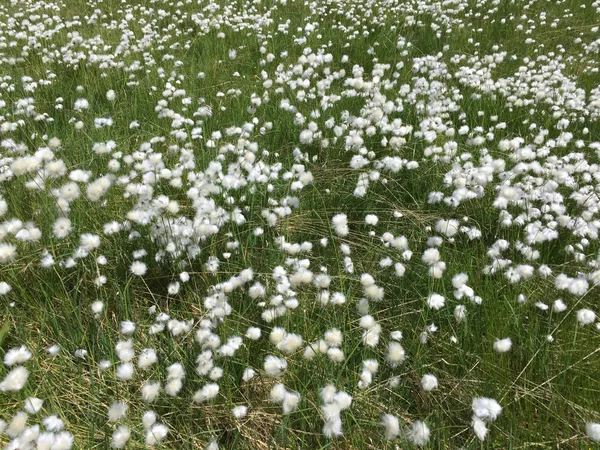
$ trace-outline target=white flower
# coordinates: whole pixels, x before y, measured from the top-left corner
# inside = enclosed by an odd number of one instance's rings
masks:
[[[279,358],[273,355],[269,355],[265,357],[264,365],[264,369],[268,376],[273,377],[271,378],[276,378],[280,376],[284,373],[287,368],[287,362],[285,359]]]
[[[137,276],[143,276],[147,273],[147,268],[146,264],[140,261],[135,261],[131,264],[130,269],[133,274]]]
[[[442,295],[435,293],[428,295],[427,302],[427,304],[431,309],[438,310],[442,308],[445,304],[445,299]]]
[[[390,414],[384,414],[381,419],[381,423],[385,430],[387,440],[392,440],[399,436],[400,432],[400,427],[398,418]]]
[[[122,321],[120,325],[120,330],[122,334],[127,335],[131,335],[135,331],[136,327],[135,323],[131,321]]]
[[[33,415],[38,413],[42,407],[44,401],[38,398],[34,397],[28,397],[24,402],[24,408],[29,414]]]
[[[80,247],[88,251],[91,251],[98,248],[100,245],[100,237],[96,235],[88,233],[85,233],[80,236]]]
[[[332,219],[332,225],[336,234],[339,236],[343,237],[347,236],[349,232],[346,214],[341,213],[336,215]]]
[[[406,434],[407,439],[413,444],[417,446],[422,446],[427,444],[429,440],[430,436],[430,431],[427,425],[423,422],[419,421],[415,421],[407,431]]]
[[[493,421],[502,413],[502,408],[496,400],[490,398],[482,397],[474,398],[472,402],[472,408],[475,415],[481,419],[488,419]]]
[[[112,436],[112,448],[124,448],[131,435],[130,429],[126,426],[119,426],[115,431]]]
[[[422,385],[424,391],[430,391],[436,389],[438,386],[438,381],[436,377],[431,374],[427,374],[422,377],[421,381],[421,385]]]
[[[193,399],[194,403],[202,403],[206,401],[210,400],[216,397],[219,392],[219,388],[218,384],[214,383],[210,383],[205,385],[194,394]]]
[[[395,341],[389,341],[388,347],[387,360],[391,367],[395,367],[402,363],[406,359],[406,355],[405,351],[403,347],[399,342]]]
[[[66,432],[61,432],[56,434],[52,448],[52,450],[68,450],[72,447],[74,439],[70,433]]]
[[[596,318],[596,315],[594,311],[587,309],[582,309],[577,312],[577,319],[582,326],[588,325],[594,322]]]
[[[62,430],[64,426],[64,422],[58,417],[54,415],[50,416],[48,416],[42,420],[43,424],[46,429],[51,432],[58,432]]]
[[[21,434],[25,428],[27,421],[28,417],[25,412],[19,411],[14,415],[8,425],[8,427],[6,430],[6,434],[10,437],[15,438]]]
[[[146,368],[157,362],[158,358],[155,350],[150,348],[142,350],[138,358],[138,368]]]
[[[301,399],[300,394],[296,392],[286,392],[283,399],[282,404],[283,414],[289,414],[297,409],[297,407]]]
[[[120,420],[125,417],[128,409],[128,405],[123,402],[114,402],[110,407],[108,411],[108,420],[111,422],[116,422]]]
[[[155,412],[150,410],[146,411],[142,417],[142,424],[143,426],[146,430],[152,427],[152,425],[156,423],[157,417]]]
[[[132,379],[133,377],[134,372],[134,368],[133,364],[129,363],[124,363],[119,365],[118,364],[116,371],[116,377],[120,380],[124,381],[128,381]]]
[[[448,237],[453,237],[459,230],[460,224],[457,220],[451,219],[449,220],[441,219],[436,222],[435,226],[435,230],[439,233],[446,235]]]
[[[168,429],[164,424],[157,423],[152,426],[147,432],[145,441],[146,445],[152,446],[156,445],[160,443],[164,440],[168,433]]]
[[[245,382],[247,382],[255,376],[256,372],[256,371],[251,368],[246,368],[242,376],[242,380]]]
[[[475,415],[472,418],[472,427],[476,435],[480,441],[484,441],[488,432],[487,426],[486,426],[485,422]]]
[[[0,295],[5,295],[9,293],[12,289],[12,287],[7,283],[3,281],[4,282],[0,282]]]
[[[261,329],[257,327],[249,327],[246,332],[245,336],[249,339],[254,340],[258,340],[261,336]]]
[[[22,366],[17,366],[8,373],[0,384],[0,392],[11,391],[18,391],[23,388],[29,376],[29,371]]]
[[[32,354],[25,345],[20,347],[11,349],[6,352],[4,356],[4,364],[9,367],[10,367],[16,364],[21,364],[27,361],[31,358]]]
[[[592,440],[596,442],[600,442],[600,423],[587,423],[586,426],[586,433],[588,437]]]
[[[158,397],[160,390],[160,383],[158,382],[149,381],[142,386],[141,390],[141,394],[143,401],[149,403],[154,401]]]
[[[553,303],[553,307],[552,308],[554,312],[564,312],[567,308],[567,306],[562,299],[558,299]]]
[[[63,217],[58,219],[54,222],[53,229],[53,233],[56,238],[61,239],[66,238],[72,229],[72,225],[70,219]]]
[[[439,261],[440,261],[440,254],[438,249],[436,248],[429,248],[423,253],[422,260],[427,264],[433,264]]]
[[[16,255],[16,248],[14,245],[7,243],[0,243],[0,264],[5,264],[11,262],[15,259]]]
[[[247,407],[243,405],[233,407],[232,412],[233,415],[236,419],[240,419],[244,418],[247,414]]]
[[[367,214],[365,217],[365,223],[368,225],[376,226],[379,220],[379,219],[376,215],[372,214]]]
[[[98,300],[98,301],[93,302],[91,306],[91,309],[97,319],[99,317],[104,309],[104,304],[102,301]]]
[[[494,342],[493,347],[494,350],[499,353],[503,353],[507,352],[511,349],[512,345],[512,342],[510,338],[507,338],[503,339],[498,339]]]

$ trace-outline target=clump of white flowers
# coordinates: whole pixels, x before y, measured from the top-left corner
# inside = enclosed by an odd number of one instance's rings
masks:
[[[320,396],[323,403],[321,410],[325,423],[322,430],[325,437],[330,438],[338,437],[343,435],[341,412],[349,408],[352,403],[352,397],[344,391],[339,391],[331,384],[322,388],[320,392]]]

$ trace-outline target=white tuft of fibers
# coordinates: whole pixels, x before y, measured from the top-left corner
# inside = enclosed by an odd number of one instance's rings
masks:
[[[577,312],[577,319],[582,326],[588,325],[594,322],[596,318],[596,314],[592,310],[586,309],[582,309]]]
[[[507,352],[511,349],[512,345],[512,342],[510,338],[506,338],[504,339],[498,339],[494,342],[493,347],[494,351],[498,352],[499,353],[503,353]]]
[[[347,222],[347,218],[346,214],[341,213],[336,215],[332,219],[332,225],[336,234],[339,236],[344,237],[348,235],[349,231]]]
[[[433,293],[428,296],[427,300],[427,304],[431,309],[438,310],[442,308],[445,304],[445,299],[442,295],[435,293]]]
[[[586,426],[586,433],[588,437],[592,440],[596,442],[600,442],[600,423],[587,423]]]
[[[217,396],[219,392],[219,388],[218,384],[214,383],[208,383],[196,392],[193,397],[193,403],[202,403],[209,400],[213,399]]]
[[[168,429],[164,424],[157,423],[150,428],[147,432],[145,441],[146,445],[150,445],[152,446],[160,443],[164,440],[168,433]]]
[[[388,345],[388,349],[387,360],[391,367],[395,367],[402,363],[406,359],[406,355],[405,351],[403,347],[399,342],[395,341],[391,341]]]
[[[17,366],[8,373],[0,384],[0,392],[11,391],[18,391],[23,388],[29,376],[29,371],[25,367],[21,366]]]
[[[241,419],[247,416],[247,407],[243,405],[233,407],[232,412],[233,416],[237,419]]]
[[[472,408],[475,415],[481,419],[488,419],[493,421],[502,413],[502,408],[496,400],[490,398],[482,397],[474,398],[472,402]]]
[[[475,415],[474,415],[472,419],[472,427],[476,435],[480,441],[484,441],[487,435],[488,431],[487,427],[485,423],[485,422]]]
[[[24,408],[28,414],[33,415],[39,412],[42,407],[44,401],[38,398],[32,397],[28,397],[24,402]]]
[[[269,355],[265,357],[264,369],[268,376],[273,377],[271,378],[276,378],[282,375],[287,368],[287,362],[285,359],[279,358],[273,355]]]
[[[120,448],[124,448],[131,435],[130,429],[126,426],[121,426],[112,434],[112,447],[120,449]]]
[[[413,444],[417,446],[422,446],[427,444],[429,440],[430,436],[430,431],[428,427],[425,423],[420,421],[415,421],[407,431],[406,434],[407,439]]]
[[[398,418],[390,414],[384,414],[381,419],[381,423],[385,430],[387,440],[392,440],[399,436],[400,432],[400,427]]]
[[[437,388],[438,386],[438,379],[432,374],[426,374],[422,377],[421,382],[421,384],[424,391],[431,391]]]
[[[128,405],[123,402],[114,402],[110,407],[108,411],[108,420],[111,422],[116,422],[120,420],[125,417],[128,409]]]

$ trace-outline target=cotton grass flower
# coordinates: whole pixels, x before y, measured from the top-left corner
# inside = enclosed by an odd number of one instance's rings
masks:
[[[239,420],[244,418],[247,414],[247,407],[243,405],[239,405],[241,406],[237,406],[232,409],[232,413],[235,418]]]
[[[347,218],[346,214],[341,213],[336,215],[332,219],[332,225],[336,234],[341,237],[347,236],[349,232]]]
[[[113,448],[124,448],[129,440],[131,436],[131,432],[128,427],[123,425],[118,427],[114,432],[112,436],[111,443]]]
[[[427,374],[422,377],[421,381],[421,385],[424,391],[428,392],[438,388],[438,382],[437,377],[431,374]]]
[[[141,395],[144,402],[149,403],[153,402],[157,399],[160,392],[160,383],[153,381],[148,381],[142,386],[141,391]]]
[[[385,439],[392,440],[399,436],[400,432],[400,427],[398,418],[390,414],[384,414],[381,419],[381,423],[384,428],[385,432]]]
[[[472,404],[472,408],[475,415],[476,416],[481,419],[488,419],[493,421],[502,413],[502,408],[496,400],[490,398],[484,397],[473,398]]]
[[[18,364],[22,364],[29,360],[32,356],[32,354],[25,345],[20,347],[11,349],[6,352],[4,356],[4,364],[8,367]]]
[[[54,432],[60,432],[64,427],[64,422],[58,417],[54,415],[52,415],[44,418],[42,422],[47,431]]]
[[[510,338],[507,338],[503,339],[496,339],[496,340],[493,345],[493,349],[498,353],[504,353],[508,352],[511,348],[512,346],[512,342]]]
[[[29,397],[23,402],[24,404],[24,408],[25,410],[28,414],[33,415],[37,414],[41,409],[43,405],[44,401],[38,398],[34,397]]]
[[[29,375],[29,371],[25,367],[21,366],[17,366],[10,371],[6,375],[0,384],[0,392],[17,391],[21,390],[27,381]]]
[[[487,427],[485,422],[475,415],[472,418],[472,423],[471,425],[475,433],[475,434],[480,441],[484,441],[487,435],[488,431]]]
[[[430,437],[430,431],[427,425],[423,422],[419,421],[415,421],[411,426],[406,432],[406,437],[409,442],[416,446],[422,446],[426,445],[429,441]]]
[[[138,276],[143,276],[147,273],[147,268],[146,264],[140,261],[135,261],[131,264],[130,269],[132,274]]]
[[[207,401],[214,399],[218,394],[220,389],[217,383],[208,383],[200,389],[196,391],[192,399],[194,403],[203,403]]]
[[[436,310],[438,310],[444,307],[445,303],[445,299],[442,295],[435,293],[431,293],[428,297],[426,301],[429,308]]]
[[[388,363],[391,367],[396,367],[404,362],[406,358],[406,354],[404,349],[402,345],[398,342],[394,341],[390,341],[388,345],[387,359]]]
[[[145,444],[150,446],[154,446],[160,444],[166,437],[168,433],[168,428],[164,425],[160,423],[155,423],[146,433]]]
[[[589,309],[583,309],[577,310],[577,319],[580,325],[585,326],[591,324],[595,321],[596,317],[596,316],[595,312]]]
[[[592,440],[596,442],[600,442],[600,423],[596,423],[590,422],[586,424],[586,435]]]
[[[15,259],[17,252],[16,253],[17,248],[13,245],[8,243],[0,243],[0,264],[6,264],[11,262]]]
[[[287,368],[287,362],[285,359],[279,358],[273,355],[269,355],[265,357],[264,364],[264,369],[266,373],[269,377],[276,378],[280,377],[284,373]]]
[[[116,422],[122,419],[126,416],[128,409],[128,405],[123,402],[114,402],[110,407],[108,411],[108,420],[111,422]]]

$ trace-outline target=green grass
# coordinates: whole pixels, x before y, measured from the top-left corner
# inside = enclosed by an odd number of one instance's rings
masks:
[[[79,449],[108,449],[115,426],[107,422],[106,412],[113,401],[124,400],[131,406],[125,423],[133,429],[128,448],[146,448],[140,416],[151,407],[170,430],[161,448],[201,448],[215,438],[224,449],[376,449],[409,448],[407,439],[385,442],[379,418],[385,412],[398,416],[403,426],[423,419],[433,432],[428,448],[503,449],[543,448],[588,449],[594,445],[585,435],[585,422],[600,421],[600,336],[596,328],[577,325],[576,310],[585,307],[598,311],[598,288],[578,298],[555,290],[553,277],[510,284],[501,273],[485,276],[481,270],[490,263],[485,251],[498,239],[524,240],[524,229],[500,227],[493,204],[497,179],[486,187],[484,197],[464,202],[455,208],[426,202],[430,191],[452,192],[443,177],[453,166],[424,157],[426,147],[456,140],[459,154],[470,151],[477,162],[479,150],[467,144],[467,136],[439,137],[432,145],[410,134],[398,156],[419,162],[419,170],[381,174],[387,183],[372,182],[364,199],[353,196],[359,171],[350,169],[351,152],[344,151],[344,136],[325,149],[317,143],[302,146],[293,113],[282,111],[280,101],[286,97],[330,139],[334,134],[323,125],[329,117],[360,116],[366,98],[345,97],[314,119],[309,114],[320,107],[318,97],[300,103],[288,85],[276,83],[254,115],[247,112],[251,93],[264,94],[262,71],[275,81],[277,65],[291,71],[306,47],[334,55],[328,69],[351,75],[354,64],[362,66],[367,81],[376,61],[392,65],[383,78],[398,72],[396,86],[381,92],[394,102],[403,83],[413,86],[429,74],[411,72],[413,59],[434,56],[453,74],[469,61],[452,62],[453,55],[479,56],[506,50],[506,59],[490,71],[494,80],[514,75],[524,61],[563,47],[564,74],[588,93],[599,81],[586,67],[598,64],[573,41],[580,33],[589,44],[599,17],[589,1],[469,2],[447,15],[457,23],[442,26],[440,39],[430,25],[441,21],[439,14],[419,10],[415,2],[317,2],[313,7],[300,2],[218,2],[229,15],[270,11],[271,24],[234,31],[233,22],[218,29],[202,26],[191,16],[202,11],[207,2],[88,2],[69,0],[55,14],[68,21],[78,14],[81,24],[57,32],[13,66],[6,59],[20,56],[26,41],[0,49],[5,84],[0,89],[2,121],[24,120],[18,129],[2,136],[26,144],[31,154],[54,135],[63,142],[57,154],[69,169],[91,170],[93,179],[106,174],[109,157],[92,153],[93,143],[114,140],[118,151],[131,155],[156,135],[166,139],[152,145],[169,168],[179,164],[179,156],[168,147],[189,145],[199,173],[220,153],[206,144],[212,133],[259,119],[247,140],[270,153],[262,160],[283,165],[280,176],[295,163],[293,151],[297,146],[309,156],[305,165],[316,181],[300,191],[291,191],[291,181],[272,179],[273,191],[259,183],[226,193],[245,207],[246,224],[225,223],[217,235],[200,242],[200,258],[152,258],[162,247],[150,239],[150,226],[132,224],[142,237],[130,242],[127,231],[104,237],[103,224],[123,220],[138,198],[115,184],[101,202],[92,203],[83,194],[70,205],[74,231],[64,241],[52,237],[52,224],[61,215],[51,192],[66,182],[66,177],[48,181],[41,191],[28,190],[23,177],[0,184],[9,212],[3,217],[31,221],[43,231],[40,243],[18,243],[18,259],[0,267],[0,278],[14,289],[0,300],[0,354],[24,343],[33,353],[28,384],[19,393],[0,393],[0,418],[8,420],[27,396],[45,399],[43,413],[60,415]],[[255,325],[264,331],[258,342],[246,340],[234,358],[214,358],[224,372],[218,398],[209,404],[192,405],[189,398],[208,381],[194,374],[199,347],[192,332],[184,336],[148,335],[150,305],[180,320],[205,318],[204,300],[211,287],[250,267],[273,295],[272,271],[288,257],[274,245],[278,235],[290,242],[312,242],[311,270],[326,266],[332,279],[330,290],[346,294],[346,305],[320,307],[313,286],[296,288],[299,308],[269,324],[261,319],[262,308],[242,289],[228,294],[233,313],[216,329],[222,341]],[[497,148],[499,139],[520,136],[531,142],[539,130],[529,131],[530,122],[551,129],[551,138],[558,136],[550,106],[505,108],[506,99],[499,94],[470,99],[475,90],[450,77],[442,81],[460,109],[441,113],[444,122],[487,129],[500,121],[507,123],[486,146],[493,157],[507,159]],[[304,361],[301,351],[287,358],[289,367],[281,382],[303,396],[298,410],[287,417],[268,399],[272,380],[262,375],[243,385],[240,380],[246,366],[261,370],[265,355],[279,353],[267,339],[272,326],[281,326],[312,343],[333,327],[343,330],[345,361],[337,366],[323,355]],[[103,25],[122,18],[126,9],[150,21],[142,9],[172,13],[149,27],[158,33],[149,46],[115,58],[123,67],[104,68],[90,61],[90,53],[113,53],[121,38],[121,31]],[[160,363],[126,383],[116,381],[114,366],[101,374],[95,365],[102,359],[118,360],[114,349],[122,320],[136,321],[135,349],[156,348]],[[462,233],[439,248],[448,269],[440,280],[429,277],[421,256],[437,218],[464,218],[483,232],[481,238],[471,241]],[[189,107],[174,98],[168,107],[191,120],[203,97],[214,115],[181,127],[189,136],[194,125],[203,127],[203,139],[180,141],[172,134],[171,119],[158,117],[155,108],[168,81],[194,101]],[[385,290],[384,301],[370,304],[370,312],[383,327],[382,342],[374,350],[363,345],[356,306],[362,295],[360,273],[371,273]],[[329,383],[354,395],[352,407],[342,413],[344,437],[334,440],[323,437],[319,389]],[[147,379],[164,380],[166,366],[179,361],[188,369],[183,389],[176,399],[164,394],[150,407],[141,401],[140,388]],[[571,276],[587,268],[564,253],[564,247],[581,239],[563,232],[559,241],[539,244],[540,262]],[[478,441],[470,427],[472,397],[495,397],[504,409],[483,443]],[[386,255],[400,262],[399,252],[383,246],[379,238],[384,231],[406,236],[414,254],[402,279],[378,265]],[[465,301],[453,298],[452,275],[465,272],[482,305],[467,304],[467,319],[458,325],[450,312]],[[193,220],[195,212],[186,193],[192,185],[184,170],[181,190],[162,180],[153,185],[153,198],[164,194],[181,205],[180,215]],[[402,99],[403,111],[388,115],[418,129],[423,109],[437,100],[431,93]],[[85,232],[102,235],[102,246],[70,270],[57,264],[71,255]],[[301,206],[269,228],[261,215],[271,199],[280,200],[289,195],[298,197]],[[407,361],[394,370],[384,362],[388,335],[393,330],[403,330]],[[45,62],[44,53],[62,49],[77,29],[86,45],[72,44],[72,52],[83,52],[87,58],[72,64],[56,56]],[[14,15],[20,27],[33,10],[33,1],[0,6],[2,26]],[[51,123],[13,114],[13,102],[33,96],[36,110],[53,118]],[[381,365],[367,391],[356,388],[364,358],[376,358]],[[144,279],[130,275],[131,252],[146,248],[149,270]],[[210,255],[221,256],[233,239],[240,245],[213,275],[202,266]],[[598,138],[598,122],[587,120],[568,129],[587,143]],[[342,211],[348,215],[350,235],[340,239],[331,228],[331,218]],[[379,157],[396,155],[378,136],[365,137],[365,146]],[[563,315],[537,309],[534,302],[551,303],[561,296],[570,307]],[[192,276],[176,296],[167,295],[167,285],[185,269]],[[437,312],[425,307],[425,298],[433,291],[446,296],[446,307]],[[43,79],[55,73],[52,83],[27,93],[20,77]],[[425,393],[418,382],[426,372],[438,376],[440,388]],[[491,350],[495,338],[512,337],[513,349],[501,355]],[[354,274],[345,273],[340,243],[351,245]],[[293,43],[308,22],[320,22],[303,46]],[[37,267],[45,248],[58,263],[48,270]],[[363,216],[378,214],[377,236],[370,236]],[[230,408],[243,404],[249,407],[248,417],[236,422]],[[144,25],[131,20],[132,42],[145,36]],[[419,336],[431,322],[440,329],[423,345]],[[71,107],[77,98],[88,98],[91,109],[76,113]],[[97,299],[106,303],[101,318],[94,318],[89,306]],[[93,128],[96,117],[113,117],[114,127]],[[97,7],[108,16],[94,25],[85,22]],[[344,78],[334,80],[327,94],[342,95]],[[45,347],[57,343],[63,348],[55,359],[45,355]],[[323,65],[315,70],[308,94],[325,75]],[[400,35],[412,44],[405,56],[396,45]],[[261,66],[261,45],[277,59]],[[523,258],[512,246],[503,256],[519,263]],[[223,193],[214,195],[216,205],[231,210]],[[599,249],[595,239],[584,252],[593,260]],[[123,163],[118,175],[144,169]],[[109,281],[99,289],[92,282],[100,273]],[[83,361],[71,357],[81,347],[89,352]],[[400,384],[392,390],[386,381],[399,375]],[[560,156],[575,151],[572,144],[555,152]],[[110,263],[99,267],[94,258],[103,254]],[[109,88],[117,92],[114,104],[105,99]],[[238,136],[223,137],[221,143],[238,144]],[[278,32],[278,25],[289,20],[289,33]],[[72,118],[85,122],[84,130],[75,130]],[[143,64],[139,71],[126,71],[136,60]],[[521,292],[529,299],[522,306],[515,301]],[[541,11],[546,11],[547,25],[538,25]],[[236,157],[224,157],[223,173]],[[589,163],[597,163],[597,156],[586,149]],[[424,26],[406,24],[409,14]],[[64,109],[55,109],[56,98],[63,97]],[[263,134],[258,130],[269,121],[274,126]],[[242,95],[216,95],[239,88]],[[530,17],[537,27],[526,35]],[[555,17],[561,19],[556,29],[548,26]],[[262,236],[252,234],[257,226],[265,228]],[[228,50],[237,49],[237,58],[230,60]],[[139,120],[140,128],[129,129],[132,120]],[[323,236],[329,239],[328,247],[318,245]],[[571,215],[579,209],[569,202]],[[2,365],[0,379],[9,371]]]

